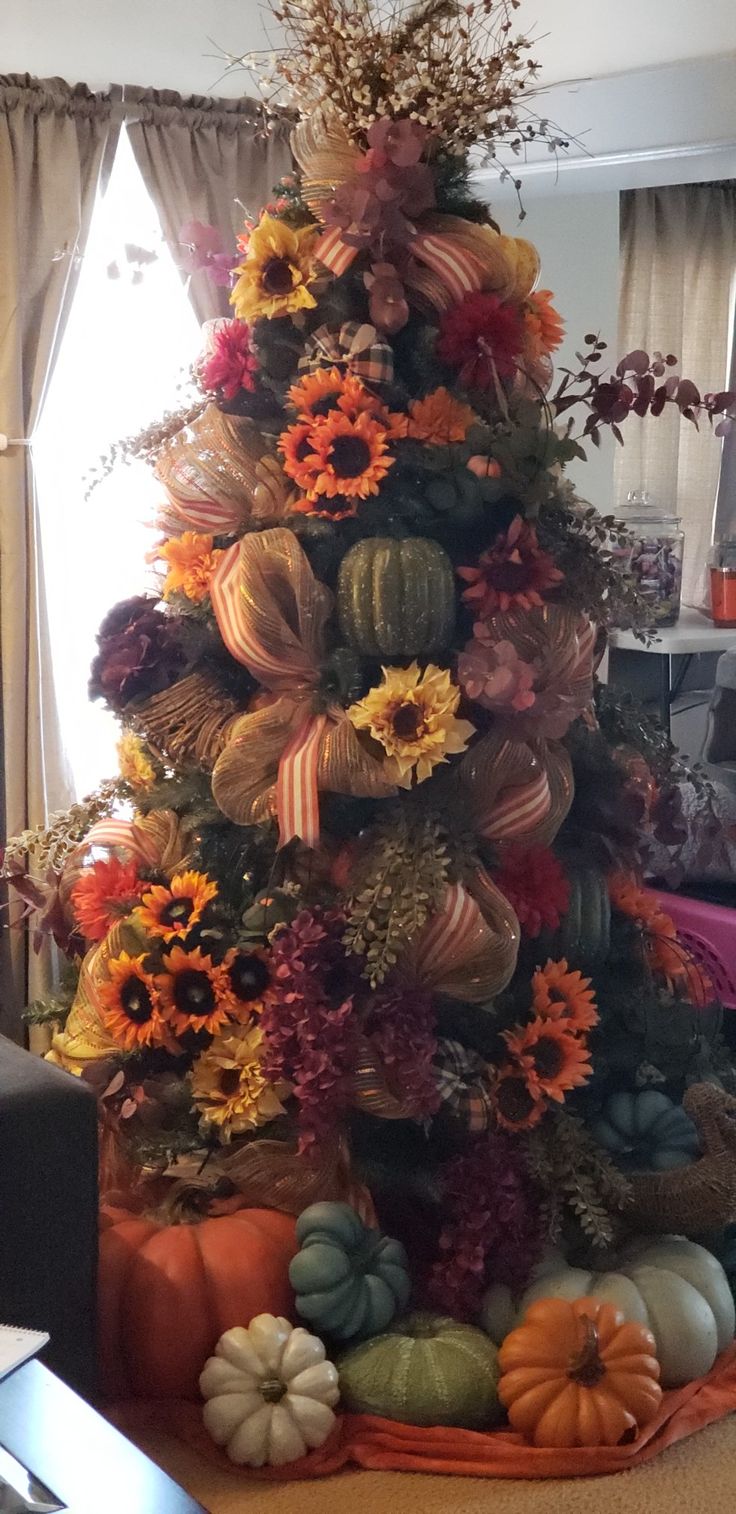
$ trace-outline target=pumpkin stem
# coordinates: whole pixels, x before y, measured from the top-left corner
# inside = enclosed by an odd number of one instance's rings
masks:
[[[579,1321],[582,1327],[582,1340],[578,1353],[570,1359],[567,1372],[568,1378],[582,1386],[589,1387],[595,1386],[605,1374],[605,1367],[599,1352],[599,1335],[594,1321],[587,1316]]]
[[[279,1402],[286,1395],[287,1391],[286,1385],[279,1379],[274,1377],[270,1379],[265,1379],[261,1384],[259,1390],[263,1398],[266,1403],[275,1404]]]

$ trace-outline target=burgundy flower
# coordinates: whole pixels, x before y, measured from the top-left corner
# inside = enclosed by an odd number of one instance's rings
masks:
[[[448,310],[441,318],[437,352],[441,360],[457,370],[461,383],[472,388],[489,389],[494,381],[494,371],[501,379],[513,377],[525,343],[525,330],[522,314],[518,307],[501,301],[497,295],[488,293],[468,294],[458,305]]]
[[[205,350],[199,365],[199,376],[204,389],[211,392],[221,392],[225,399],[231,400],[243,389],[250,391],[255,389],[254,374],[259,366],[251,348],[251,331],[247,324],[237,319],[223,319],[207,323]]]
[[[569,907],[570,883],[559,861],[548,847],[524,848],[509,846],[504,851],[499,869],[493,873],[493,880],[515,910],[525,938],[538,938],[543,927],[555,930]]]
[[[90,699],[102,698],[112,710],[121,711],[135,698],[148,697],[167,688],[181,676],[185,663],[185,656],[175,621],[157,610],[157,601],[143,596],[136,596],[115,605],[102,622],[97,636],[98,652],[92,663],[89,685]]]
[[[412,1118],[423,1119],[437,1112],[441,1101],[433,1068],[437,1045],[434,1029],[435,1019],[430,995],[416,989],[393,989],[372,995],[364,1028],[385,1069],[392,1089],[402,1101]]]

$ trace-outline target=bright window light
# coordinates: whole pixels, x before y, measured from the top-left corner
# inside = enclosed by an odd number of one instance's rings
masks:
[[[71,314],[34,445],[53,666],[63,741],[77,796],[87,793],[102,779],[116,773],[117,722],[101,705],[88,702],[87,684],[97,628],[108,609],[117,601],[143,591],[151,581],[144,557],[155,539],[149,524],[163,491],[144,464],[120,465],[85,498],[92,472],[113,441],[133,434],[182,402],[180,386],[198,349],[198,324],[136,164],[128,138],[122,133],[106,195],[98,201]],[[126,246],[156,253],[155,260],[142,264],[127,259]]]

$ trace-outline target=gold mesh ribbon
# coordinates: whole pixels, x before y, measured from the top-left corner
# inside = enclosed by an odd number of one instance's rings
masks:
[[[98,991],[100,984],[107,980],[107,963],[125,951],[131,956],[139,955],[145,948],[145,939],[129,921],[123,921],[113,927],[104,940],[89,951],[84,959],[75,998],[64,1029],[54,1034],[50,1051],[46,1054],[46,1059],[77,1075],[81,1074],[86,1065],[112,1055],[119,1056],[120,1048],[106,1030]]]
[[[155,754],[166,759],[175,766],[182,762],[192,761],[208,769],[212,768],[224,747],[240,713],[236,702],[217,688],[206,674],[197,672],[188,675],[167,689],[153,696],[126,712],[126,718],[133,729],[144,737]]]
[[[228,1154],[219,1153],[216,1159],[216,1170],[230,1180],[238,1190],[247,1206],[274,1208],[297,1216],[312,1203],[324,1200],[349,1202],[367,1225],[376,1225],[376,1218],[370,1193],[352,1175],[344,1142],[338,1138],[323,1141],[316,1153],[307,1157],[300,1155],[288,1143],[264,1139],[251,1142]]]
[[[400,966],[401,973],[428,989],[471,1003],[486,1004],[507,985],[515,970],[520,937],[519,922],[509,902],[483,870],[479,870],[467,886],[458,882],[448,887],[442,907],[408,946],[405,961]]]
[[[558,739],[563,736],[571,723],[591,705],[593,694],[593,668],[596,628],[588,618],[570,606],[547,604],[526,611],[511,610],[493,615],[487,623],[492,640],[511,643],[521,659],[534,667],[535,702],[529,709],[510,717],[506,723],[509,731],[521,737],[542,736]]]
[[[351,1102],[355,1107],[373,1116],[388,1119],[406,1119],[411,1117],[412,1111],[408,1104],[392,1092],[387,1081],[384,1068],[369,1039],[363,1037],[352,1077]]]
[[[239,532],[253,520],[259,521],[282,515],[291,490],[277,460],[275,438],[269,441],[250,418],[228,415],[210,403],[193,423],[176,434],[159,455],[155,470],[156,475],[167,491],[170,507],[180,519],[180,527],[216,534]]]
[[[224,555],[211,586],[212,603],[225,645],[274,696],[272,702],[241,716],[234,724],[213,773],[213,793],[220,810],[236,824],[253,824],[278,815],[282,845],[297,835],[309,846],[316,846],[319,835],[318,792],[332,791],[364,798],[388,797],[396,791],[384,776],[383,764],[362,746],[343,709],[335,704],[321,711],[318,687],[321,661],[325,651],[325,628],[332,606],[332,595],[315,577],[296,537],[288,530],[279,528],[249,535]]]
[[[570,808],[573,795],[572,767],[568,752],[560,745],[539,739],[529,742],[514,740],[500,728],[481,738],[467,753],[459,766],[454,799],[479,835],[498,844],[512,842],[525,847],[547,845],[553,840]]]

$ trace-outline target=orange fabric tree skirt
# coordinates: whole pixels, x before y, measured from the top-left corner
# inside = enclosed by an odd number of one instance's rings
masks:
[[[504,1430],[482,1433],[445,1428],[421,1429],[370,1416],[342,1415],[331,1438],[318,1450],[284,1468],[237,1469],[238,1475],[269,1480],[316,1478],[348,1467],[520,1479],[562,1478],[608,1474],[646,1462],[670,1445],[736,1410],[736,1345],[723,1353],[708,1376],[664,1395],[659,1415],[633,1443],[609,1448],[543,1449],[528,1446],[517,1433]],[[129,1436],[155,1428],[181,1439],[200,1454],[235,1470],[205,1432],[197,1404],[147,1401],[117,1405],[108,1410],[109,1417]]]

